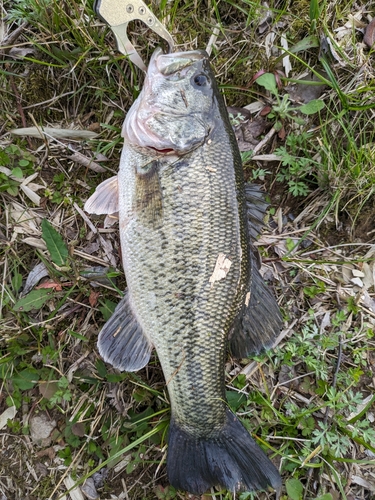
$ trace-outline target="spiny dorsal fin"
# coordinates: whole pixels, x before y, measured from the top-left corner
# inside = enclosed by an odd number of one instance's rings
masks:
[[[253,354],[257,354],[266,349],[271,348],[282,327],[282,317],[276,299],[268,288],[258,270],[260,266],[260,257],[255,247],[250,243],[251,275],[249,280],[248,291],[243,306],[234,323],[232,330],[229,335],[229,347],[233,356],[239,358]],[[257,238],[264,224],[264,218],[269,204],[265,201],[265,194],[261,191],[259,186],[254,184],[245,184],[245,194],[248,224],[248,229],[251,239]]]
[[[144,367],[149,361],[152,349],[152,345],[143,333],[142,329],[132,311],[129,302],[127,291],[124,296],[117,306],[111,318],[106,322],[99,335],[98,342],[99,353],[103,357],[104,361],[110,363],[116,368],[123,371],[136,371]]]
[[[245,193],[246,207],[248,222],[248,230],[251,237],[253,239],[257,238],[260,234],[261,230],[264,226],[264,219],[269,203],[265,199],[265,193],[261,191],[260,186],[255,184],[245,184]]]

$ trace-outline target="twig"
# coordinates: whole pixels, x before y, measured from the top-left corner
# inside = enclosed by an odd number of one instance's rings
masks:
[[[339,339],[338,354],[337,362],[335,371],[332,386],[334,387],[336,386],[338,373],[341,364],[342,356],[342,335],[339,335]]]
[[[73,205],[76,210],[80,215],[89,227],[94,234],[97,234],[98,232],[97,228],[94,226],[90,220],[83,211],[77,204],[78,203],[74,203]]]
[[[21,120],[23,127],[26,127],[26,120],[23,108],[22,108],[20,95],[19,95],[17,87],[14,80],[14,76],[10,74],[10,81],[13,93],[14,93],[15,98],[17,107]],[[30,138],[26,138],[30,148],[34,150],[35,149],[32,143]]]
[[[253,155],[257,154],[268,142],[273,136],[276,132],[276,130],[273,126],[265,136],[264,139],[257,144],[254,148],[253,151]]]
[[[207,51],[208,55],[211,55],[212,51],[212,48],[216,42],[217,39],[220,32],[220,23],[217,23],[213,29],[212,34],[210,38],[206,48],[206,53]]]
[[[8,34],[0,44],[0,54],[2,53],[4,54],[8,52],[12,47],[12,46],[16,40],[17,40],[29,23],[27,22],[24,23],[9,34]]]
[[[73,154],[69,156],[69,160],[70,159],[78,163],[83,166],[96,172],[106,172],[106,169],[104,168],[92,159],[88,158],[81,153],[77,151],[69,144],[68,146],[67,146],[69,150],[73,151]]]
[[[336,387],[337,379],[338,374],[342,359],[342,335],[339,335],[338,339],[339,339],[338,351],[338,355],[337,360],[335,371],[332,383],[332,387],[334,388]],[[327,406],[324,418],[324,424],[327,424],[329,414],[329,410]]]

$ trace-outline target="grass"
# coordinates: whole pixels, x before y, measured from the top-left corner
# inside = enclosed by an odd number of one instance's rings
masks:
[[[102,498],[159,499],[189,498],[168,485],[165,463],[169,408],[165,385],[156,353],[147,368],[136,374],[118,373],[100,359],[96,347],[97,332],[113,310],[125,286],[120,260],[117,231],[98,218],[88,219],[81,209],[97,184],[117,171],[121,145],[120,131],[124,115],[142,87],[142,74],[115,50],[111,34],[93,14],[92,2],[23,0],[4,3],[2,24],[9,31],[0,65],[1,99],[0,124],[0,255],[3,269],[0,302],[0,415],[10,415],[1,428],[0,491],[9,498],[61,498],[74,484],[78,488],[91,475]],[[275,350],[255,359],[227,360],[227,397],[232,408],[280,468],[283,478],[282,499],[297,500],[371,498],[375,491],[374,379],[375,348],[374,257],[375,186],[373,109],[374,105],[373,51],[363,47],[360,27],[369,21],[365,10],[359,17],[358,28],[345,27],[350,15],[358,14],[350,3],[305,1],[271,3],[267,10],[259,1],[163,2],[151,8],[165,22],[181,49],[204,48],[217,22],[220,30],[211,59],[228,104],[238,106],[259,102],[267,124],[261,138],[266,138],[262,148],[246,154],[245,176],[262,181],[272,197],[268,228],[256,244],[263,258],[262,271],[277,295],[286,324]],[[10,129],[34,125],[89,130],[100,134],[92,140],[27,138],[9,134]],[[141,26],[133,25],[133,39],[147,60],[159,40]],[[33,428],[36,416],[44,415],[54,430],[38,445]],[[288,41],[292,69],[287,78],[283,72],[279,35],[284,33]],[[326,106],[312,113],[300,113],[308,89]],[[272,76],[276,90],[252,79],[259,72]],[[214,490],[203,498],[234,500],[231,493]],[[236,499],[275,498],[274,493],[242,494]],[[266,52],[267,36],[272,28],[277,32],[269,57]],[[86,159],[85,164],[72,159],[72,148]],[[90,161],[99,162],[106,172],[92,171]],[[307,84],[295,85],[306,72]],[[322,33],[332,44],[320,42]]]

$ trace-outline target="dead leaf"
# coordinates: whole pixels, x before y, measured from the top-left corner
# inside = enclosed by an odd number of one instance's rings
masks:
[[[358,286],[362,288],[363,288],[364,285],[362,281],[359,277],[355,277],[350,280],[353,284]]]
[[[93,477],[89,477],[84,483],[81,488],[85,496],[90,500],[95,500],[99,498],[99,496],[97,492],[95,486]]]
[[[342,273],[344,282],[347,284],[349,283],[352,277],[352,272],[354,268],[355,267],[351,264],[347,263],[342,266]]]
[[[353,28],[364,28],[366,27],[366,23],[361,20],[363,16],[363,11],[359,11],[354,14],[354,15],[350,13],[348,15],[348,21],[343,25],[347,28],[349,28],[351,33]]]
[[[62,287],[61,283],[56,282],[51,279],[35,287],[37,289],[53,289],[56,291],[62,291]]]
[[[38,248],[42,250],[47,250],[47,248],[45,243],[41,238],[27,237],[22,240],[22,242],[36,248]]]
[[[285,140],[286,135],[286,131],[284,126],[281,126],[283,127],[279,130],[278,135],[278,136],[281,140]]]
[[[274,13],[270,10],[268,9],[265,13],[263,17],[259,22],[258,29],[259,34],[261,34],[265,32],[271,26],[273,19]]]
[[[364,43],[370,48],[374,45],[375,41],[375,17],[374,17],[367,27],[365,33],[363,40]]]
[[[327,87],[325,84],[317,85],[321,80],[316,74],[305,73],[297,79],[302,83],[296,83],[288,85],[285,88],[289,95],[292,100],[301,103],[307,103],[313,100],[320,98],[323,93]],[[322,77],[328,77],[323,71],[319,71]]]
[[[260,116],[266,116],[272,111],[272,107],[267,105],[268,106],[264,106],[260,113]]]
[[[320,335],[322,335],[326,327],[331,325],[331,322],[330,317],[331,313],[328,311],[324,314],[324,316],[321,322],[320,329]]]
[[[69,494],[72,500],[85,500],[79,487],[74,487],[76,483],[70,475],[69,475],[64,478],[64,482],[65,486],[69,490]]]
[[[12,47],[10,51],[9,50],[9,55],[15,58],[20,58],[24,57],[29,54],[36,55],[37,51],[34,48],[30,47]]]
[[[285,55],[287,56],[283,57],[282,62],[284,69],[286,77],[288,77],[289,74],[292,69],[292,66],[290,61],[290,57],[289,55]],[[281,45],[286,51],[289,49],[288,42],[284,34],[282,34],[280,40]]]
[[[14,224],[14,232],[12,236],[12,241],[16,238],[17,234],[26,234],[34,237],[36,236],[40,236],[41,233],[39,228],[41,223],[41,218],[34,210],[28,209],[16,202],[12,202],[9,207],[10,217]]]
[[[93,290],[92,289],[89,298],[89,303],[93,308],[97,305],[99,294],[100,296],[100,292],[96,292]]]
[[[353,483],[365,488],[370,491],[373,492],[375,492],[375,481],[373,481],[371,482],[366,479],[362,477],[353,475],[352,477],[351,475],[351,483]]]
[[[361,271],[356,269],[353,269],[352,272],[353,276],[356,277],[362,278],[366,275]]]
[[[26,280],[25,286],[24,287],[22,291],[22,295],[25,295],[35,287],[39,282],[42,279],[49,275],[49,273],[44,263],[42,262],[41,262],[34,266],[34,267],[30,272]]]
[[[51,461],[55,458],[56,454],[56,453],[53,447],[52,446],[45,449],[43,449],[37,452],[37,456],[40,458],[47,456]]]
[[[38,383],[39,393],[45,398],[49,400],[59,389],[57,382],[51,381],[42,381]]]
[[[3,429],[7,424],[8,420],[13,420],[17,412],[17,410],[15,406],[12,406],[8,408],[0,415],[0,429]]]
[[[273,31],[272,31],[267,34],[267,35],[264,42],[266,54],[268,59],[270,58],[272,54],[272,50],[274,47],[274,41],[276,37],[276,33]]]
[[[40,203],[41,197],[27,185],[21,184],[20,187],[21,189],[25,194],[36,206],[40,206]]]
[[[373,272],[371,268],[372,265],[372,269],[374,267],[374,263],[372,263],[370,267],[369,263],[364,262],[362,268],[364,276],[363,277],[363,281],[366,288],[371,288],[374,284],[374,279]]]
[[[82,437],[85,435],[85,427],[84,423],[80,422],[77,422],[73,424],[71,428],[72,432],[75,436]]]
[[[361,303],[368,309],[374,313],[375,313],[375,300],[372,298],[370,296],[366,289],[362,291],[360,299],[361,299]]]

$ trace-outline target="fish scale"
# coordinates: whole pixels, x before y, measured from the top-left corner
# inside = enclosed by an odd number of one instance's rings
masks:
[[[204,152],[196,150],[180,161],[173,162],[173,169],[167,164],[159,170],[163,202],[163,217],[161,229],[151,232],[141,231],[134,225],[121,232],[122,249],[126,259],[125,266],[128,285],[132,291],[132,305],[146,336],[149,336],[159,355],[171,400],[172,410],[179,422],[191,427],[206,429],[208,415],[220,428],[225,418],[225,393],[221,374],[224,363],[226,332],[238,308],[233,306],[233,302],[240,302],[236,292],[240,276],[241,260],[239,219],[235,186],[234,157],[228,154],[220,159],[226,172],[209,172],[204,163]],[[134,164],[142,164],[142,155],[139,159],[135,150],[132,155],[126,147],[125,159],[121,161],[119,184],[120,214],[124,212],[129,218],[134,202],[136,181],[134,171]],[[233,263],[226,279],[210,285],[209,279],[213,272],[219,251],[231,255]],[[213,139],[230,151],[230,144],[224,128]],[[145,290],[155,290],[154,316]],[[175,292],[186,285],[186,275],[191,280],[182,298],[175,298]],[[184,225],[183,239],[175,237],[176,229]],[[170,338],[178,335],[177,350],[175,344],[170,349]],[[213,342],[215,347],[213,353],[206,348],[207,341]],[[140,277],[138,269],[148,269]],[[218,164],[217,159],[212,156],[212,163]],[[129,193],[131,183],[133,188],[131,197]],[[168,356],[161,356],[162,352],[168,352]],[[187,384],[189,380],[194,380],[194,384]],[[126,206],[120,205],[123,199]]]
[[[171,418],[169,431],[167,465],[169,480],[173,486],[197,494],[219,485],[233,491],[279,488],[281,483],[278,471],[228,407],[225,397],[225,361],[228,344],[237,356],[243,357],[271,346],[280,329],[281,317],[277,304],[252,262],[255,261],[249,235],[258,233],[267,204],[254,186],[245,187],[240,155],[226,109],[205,53],[200,51],[165,54],[158,48],[151,59],[143,89],[127,115],[123,128],[124,144],[117,181],[104,181],[84,207],[93,213],[105,213],[115,195],[118,201],[120,238],[127,288],[125,295],[100,333],[98,342],[99,350],[105,361],[122,370],[135,371],[147,365],[152,348],[156,349],[163,371],[171,403]]]

